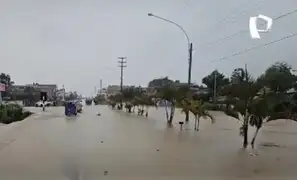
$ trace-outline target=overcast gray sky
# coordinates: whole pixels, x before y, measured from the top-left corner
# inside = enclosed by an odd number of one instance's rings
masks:
[[[297,8],[297,0],[0,0],[0,50],[1,72],[9,73],[17,84],[26,84],[34,82],[45,83],[57,83],[60,87],[63,83],[67,89],[75,90],[86,95],[92,95],[95,86],[99,87],[100,79],[103,79],[103,85],[112,84],[119,84],[120,71],[117,65],[117,56],[127,56],[127,67],[124,73],[124,84],[146,85],[151,79],[166,76],[183,81],[187,80],[187,42],[182,32],[173,25],[154,18],[146,16],[148,12],[170,19],[182,25],[189,35],[194,47],[192,78],[194,82],[201,83],[201,78],[216,68],[229,76],[235,67],[243,67],[246,62],[249,70],[255,76],[259,75],[269,65],[276,61],[286,61],[297,68],[296,54],[296,47],[297,37],[286,40],[225,60],[212,61],[253,46],[273,41],[297,31],[297,13],[285,17],[274,22],[271,32],[262,36],[261,40],[252,40],[248,33],[243,33],[221,43],[215,42],[220,38],[231,35],[239,31],[248,29],[249,17],[263,14],[273,18]]]

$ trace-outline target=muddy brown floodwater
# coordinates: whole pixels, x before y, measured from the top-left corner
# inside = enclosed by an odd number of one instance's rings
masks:
[[[265,124],[258,137],[255,149],[241,150],[242,139],[239,135],[239,122],[218,112],[212,112],[216,119],[216,124],[211,124],[209,120],[201,120],[201,127],[199,132],[193,131],[193,122],[184,125],[183,130],[180,131],[178,121],[185,118],[177,109],[173,128],[167,128],[163,109],[150,109],[148,118],[126,113],[122,111],[114,111],[105,106],[85,106],[82,114],[74,118],[66,118],[63,114],[63,108],[50,108],[43,112],[38,108],[30,108],[37,113],[25,121],[9,125],[0,125],[0,179],[7,180],[13,179],[28,180],[79,180],[120,179],[138,180],[147,179],[251,179],[297,179],[297,123],[282,120]],[[102,116],[96,116],[99,111]]]

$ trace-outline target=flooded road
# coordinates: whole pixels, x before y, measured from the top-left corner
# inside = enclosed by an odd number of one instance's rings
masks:
[[[199,178],[226,179],[234,178],[273,179],[296,179],[297,175],[295,171],[297,164],[297,123],[289,121],[280,121],[266,124],[259,134],[255,150],[241,150],[242,138],[238,136],[240,123],[218,112],[212,113],[216,118],[216,123],[212,124],[207,120],[201,120],[201,127],[199,133],[193,130],[193,121],[183,126],[183,131],[179,130],[178,120],[185,118],[177,109],[173,128],[167,128],[163,109],[150,109],[148,118],[126,113],[122,111],[112,111],[106,106],[85,106],[82,114],[73,118],[66,118],[63,114],[63,108],[50,108],[41,113],[39,109],[31,108],[37,113],[25,121],[6,126],[0,126],[0,179],[29,179],[44,180],[63,179],[67,180],[128,179],[195,179]],[[102,116],[95,116],[99,111]]]

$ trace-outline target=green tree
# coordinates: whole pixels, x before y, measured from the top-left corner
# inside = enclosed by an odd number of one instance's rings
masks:
[[[231,83],[236,84],[238,84],[242,83],[248,79],[248,78],[244,69],[242,68],[237,68],[233,70],[231,77]]]
[[[165,113],[168,126],[172,126],[173,119],[175,111],[177,99],[177,89],[175,86],[171,86],[170,85],[157,89],[157,96],[160,100],[165,102]]]
[[[74,92],[69,92],[68,95],[65,96],[65,100],[67,101],[71,100],[75,100],[78,99],[78,95],[76,91],[72,91]]]
[[[98,94],[93,100],[95,104],[96,105],[101,104],[105,104],[106,102],[105,96],[102,94]]]
[[[0,83],[4,84],[6,85],[8,90],[4,92],[1,93],[1,96],[4,97],[10,96],[10,93],[11,87],[14,83],[11,79],[10,75],[9,74],[1,73],[0,76]]]
[[[243,147],[246,148],[248,144],[248,133],[249,117],[249,113],[248,109],[254,98],[258,96],[259,91],[261,90],[263,86],[259,83],[261,81],[255,81],[253,80],[247,75],[248,73],[242,69],[238,69],[236,73],[239,73],[238,80],[227,86],[222,89],[221,94],[228,97],[228,99],[229,103],[233,105],[233,108],[228,107],[225,111],[226,114],[235,118],[242,122],[242,126],[240,129],[240,133],[244,138],[243,143]],[[236,76],[233,77],[237,77],[237,74]],[[241,78],[244,77],[244,79]]]
[[[116,105],[122,102],[123,98],[121,94],[117,94],[113,95],[109,95],[107,99],[108,99],[108,104],[111,105],[112,109],[115,109]]]
[[[156,103],[154,97],[155,96],[150,96],[146,93],[142,93],[141,96],[137,97],[136,96],[133,102],[134,106],[139,106],[137,107],[141,106],[142,107],[138,108],[138,115],[143,115],[143,114],[145,110],[145,115],[147,118],[150,105],[151,106],[155,106],[156,108]]]
[[[269,67],[265,72],[262,78],[263,78],[263,82],[271,91],[276,92],[285,92],[290,89],[293,88],[296,83],[297,78],[296,77],[296,76],[291,73],[292,68],[291,67],[291,66],[286,63],[280,62],[276,62],[276,63]]]
[[[200,119],[203,118],[209,118],[214,124],[215,120],[211,114],[207,111],[207,104],[202,102],[202,101],[197,100],[183,99],[181,102],[182,111],[190,111],[194,116],[195,123],[194,125],[195,127],[193,128],[197,131],[199,131]]]
[[[253,147],[254,149],[254,144],[258,133],[261,127],[266,123],[270,121],[277,120],[281,118],[289,118],[291,117],[287,114],[292,114],[293,107],[295,107],[294,103],[289,98],[285,93],[281,95],[273,93],[269,93],[269,94],[262,95],[254,99],[253,101],[249,106],[249,116],[250,114],[249,123],[250,125],[256,128],[256,130],[251,142],[252,149]],[[285,112],[288,111],[289,113]]]
[[[279,119],[296,119],[295,116],[297,108],[296,104],[289,95],[284,92],[289,88],[274,88],[272,92],[267,90],[265,86],[268,82],[275,82],[273,81],[267,81],[267,77],[265,73],[259,77],[256,81],[247,76],[250,79],[244,79],[223,88],[222,93],[223,94],[229,97],[229,101],[233,106],[233,108],[228,107],[225,111],[226,114],[233,117],[237,119],[242,123],[242,127],[240,129],[240,133],[244,138],[243,143],[243,147],[246,148],[248,144],[248,125],[254,126],[256,129],[255,133],[251,142],[251,146],[253,147],[258,133],[262,126],[267,122]],[[281,87],[279,85],[274,84],[274,87]],[[278,90],[282,89],[282,91]]]
[[[202,83],[206,85],[212,95],[214,93],[213,90],[214,92],[215,81],[216,79],[216,92],[220,92],[218,91],[224,86],[229,84],[229,79],[227,78],[221,73],[216,70],[214,71],[210,74],[206,76],[202,79]]]
[[[160,78],[154,79],[148,83],[148,87],[159,88],[172,85],[175,84],[173,83],[175,82],[167,77],[163,77],[165,78]]]
[[[90,106],[91,104],[92,106],[92,100],[93,102],[92,98],[87,98],[85,101],[86,105]]]
[[[9,74],[1,73],[0,76],[0,82],[9,86],[13,85],[14,83],[11,79],[10,75]]]

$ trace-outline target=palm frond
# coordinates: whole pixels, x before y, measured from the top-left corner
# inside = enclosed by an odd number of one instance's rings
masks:
[[[215,119],[209,112],[205,111],[204,113],[204,117],[208,117],[210,119],[212,124],[215,123],[216,120]]]
[[[224,112],[225,114],[239,120],[239,116],[238,112],[231,109],[226,109]]]

